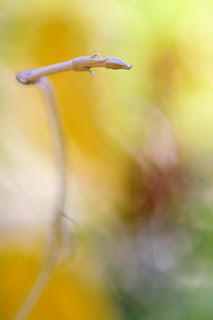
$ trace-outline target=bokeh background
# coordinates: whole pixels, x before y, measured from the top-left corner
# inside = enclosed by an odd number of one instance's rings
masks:
[[[74,218],[78,226],[77,230],[70,240],[72,255],[66,264],[54,274],[28,319],[65,320],[69,319],[162,320],[212,319],[213,269],[213,69],[213,2],[209,0],[142,1],[136,0],[69,1],[1,0],[0,5],[0,248],[0,320],[11,319],[26,296],[41,266],[51,224],[52,212],[57,191],[57,176],[52,138],[45,103],[41,93],[36,86],[21,86],[14,79],[15,73],[24,69],[33,68],[68,60],[78,56],[91,55],[97,52],[103,57],[108,56],[117,57],[134,66],[130,71],[101,69],[94,70],[97,80],[86,72],[69,72],[51,76],[60,104],[60,112],[63,120],[68,154],[66,204],[66,214]],[[69,229],[73,229],[72,223],[67,222]]]

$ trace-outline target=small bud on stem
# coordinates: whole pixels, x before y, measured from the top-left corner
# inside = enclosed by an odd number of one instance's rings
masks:
[[[91,75],[95,76],[90,69],[96,67],[103,67],[114,70],[121,69],[129,70],[133,67],[128,65],[121,60],[117,58],[107,57],[102,59],[99,54],[95,54],[92,56],[78,57],[68,61],[60,63],[31,70],[26,70],[22,71],[16,75],[16,79],[22,84],[32,84],[36,82],[39,78],[53,74],[68,71],[90,71]]]

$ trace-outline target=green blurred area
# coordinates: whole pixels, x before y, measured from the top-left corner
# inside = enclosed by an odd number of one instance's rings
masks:
[[[106,56],[118,57],[134,67],[129,71],[120,70],[115,71],[100,68],[93,70],[98,79],[92,78],[89,72],[67,72],[50,77],[57,93],[69,154],[66,205],[67,213],[76,219],[79,226],[74,255],[64,267],[56,273],[28,319],[74,319],[165,320],[212,319],[213,309],[211,299],[213,292],[212,284],[213,192],[213,75],[213,1],[126,0],[96,1],[51,1],[2,0],[0,4],[0,178],[0,320],[11,319],[26,295],[42,262],[42,253],[51,223],[51,214],[57,188],[55,162],[49,121],[41,93],[36,86],[20,87],[13,76],[21,70],[39,67],[97,53]]]

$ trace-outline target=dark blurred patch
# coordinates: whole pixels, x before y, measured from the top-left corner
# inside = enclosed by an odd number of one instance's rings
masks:
[[[131,219],[137,223],[144,221],[148,221],[150,218],[154,219],[156,223],[161,223],[167,219],[172,219],[171,208],[180,201],[181,194],[184,193],[185,184],[183,168],[179,165],[162,168],[156,163],[150,161],[148,169],[144,169],[137,164],[132,164],[130,171],[130,183],[129,188],[130,200],[132,211],[132,215]]]

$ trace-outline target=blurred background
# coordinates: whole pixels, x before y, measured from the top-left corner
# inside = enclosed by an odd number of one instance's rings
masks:
[[[66,214],[74,218],[78,226],[76,233],[70,240],[72,255],[66,264],[55,273],[28,319],[65,319],[166,320],[212,319],[213,269],[213,75],[213,2],[209,0],[170,1],[108,0],[79,1],[54,0],[50,1],[0,0],[0,247],[0,320],[11,319],[26,296],[42,264],[52,219],[52,212],[57,194],[57,175],[52,137],[43,96],[36,86],[21,86],[15,81],[14,74],[24,69],[35,68],[98,52],[103,57],[110,56],[119,58],[134,67],[129,71],[101,69],[94,69],[97,80],[87,72],[69,72],[51,76],[57,95],[65,131],[68,156],[66,202]],[[72,231],[73,225],[67,221],[67,226]]]

